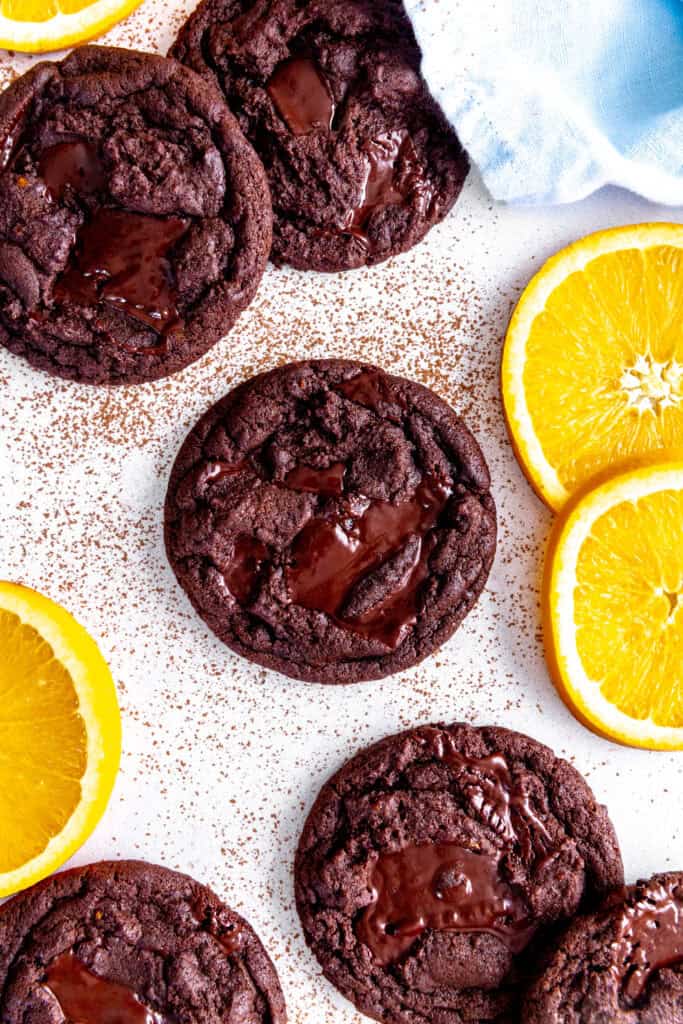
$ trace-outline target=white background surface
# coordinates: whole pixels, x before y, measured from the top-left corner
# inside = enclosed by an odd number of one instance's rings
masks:
[[[514,460],[503,425],[498,378],[501,342],[512,307],[528,278],[551,253],[587,231],[640,220],[680,219],[682,212],[655,207],[621,193],[605,192],[577,205],[547,211],[493,207],[473,172],[454,213],[415,250],[374,270],[327,277],[269,268],[255,302],[230,336],[198,363],[171,379],[134,389],[92,389],[50,378],[0,349],[0,576],[25,582],[66,605],[97,638],[117,680],[123,717],[124,751],[121,772],[108,812],[74,864],[109,857],[139,857],[188,872],[211,886],[255,925],[279,968],[292,1024],[349,1024],[362,1020],[323,978],[304,944],[293,905],[291,863],[304,816],[322,783],[358,747],[395,730],[438,719],[500,724],[528,732],[574,762],[609,809],[620,837],[629,881],[657,870],[683,867],[683,756],[622,749],[587,732],[564,708],[548,679],[540,642],[538,583],[551,517],[531,492]],[[170,467],[184,435],[210,403],[252,372],[299,356],[361,357],[430,385],[463,413],[480,440],[491,467],[500,519],[498,556],[486,592],[461,629],[438,655],[398,677],[346,689],[298,683],[252,666],[224,648],[196,617],[167,565],[162,545],[162,504]],[[148,0],[134,17],[107,40],[163,53],[193,0]],[[30,61],[0,55],[0,81]]]

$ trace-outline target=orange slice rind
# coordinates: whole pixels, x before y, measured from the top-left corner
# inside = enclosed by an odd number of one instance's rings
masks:
[[[140,5],[141,0],[0,0],[0,48],[31,53],[54,51],[76,46],[104,34],[114,25],[125,18]]]

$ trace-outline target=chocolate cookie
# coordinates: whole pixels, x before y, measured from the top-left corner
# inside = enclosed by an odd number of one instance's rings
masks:
[[[330,981],[363,1012],[387,1024],[450,1024],[518,1021],[520,984],[534,967],[536,946],[553,926],[623,882],[622,862],[613,826],[579,773],[542,744],[510,730],[457,725],[424,726],[386,739],[360,752],[323,787],[305,824],[296,859],[296,899],[307,940]]]
[[[274,258],[304,269],[334,271],[375,264],[416,244],[450,209],[461,191],[469,165],[456,137],[429,93],[420,73],[421,55],[400,0],[204,0],[180,33],[172,54],[196,70],[213,76],[221,86],[244,131],[262,157],[270,181],[274,208]]]
[[[255,294],[271,244],[272,214],[264,170],[217,89],[172,60],[118,49],[87,47],[77,50],[61,63],[42,63],[14,83],[0,98],[0,343],[44,370],[87,383],[135,383],[165,376],[191,363],[225,335]]]
[[[175,1021],[185,1024],[286,1024],[286,1011],[276,972],[257,936],[244,920],[221,903],[210,890],[186,876],[142,862],[110,862],[63,872],[15,897],[0,908],[0,1020],[5,1024],[63,1024],[64,1020],[88,1024],[166,1024]]]
[[[245,657],[296,678],[327,683],[347,683],[388,675],[418,662],[447,640],[473,605],[484,586],[495,552],[496,520],[486,464],[477,443],[461,419],[430,390],[367,365],[338,359],[286,365],[245,382],[212,407],[191,432],[173,467],[166,503],[166,543],[170,562],[198,612],[223,641]]]
[[[648,881],[641,881],[609,900],[599,912],[574,921],[551,955],[544,972],[528,993],[523,1016],[524,1024],[683,1024],[683,872],[656,875]]]

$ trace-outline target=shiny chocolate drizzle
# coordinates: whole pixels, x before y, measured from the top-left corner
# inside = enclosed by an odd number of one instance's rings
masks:
[[[676,880],[661,880],[653,891],[633,904],[625,907],[617,927],[617,936],[610,946],[615,960],[612,970],[618,981],[627,1000],[634,1004],[641,996],[651,975],[662,968],[683,963],[683,889]]]
[[[66,1024],[164,1024],[164,1017],[147,1007],[133,991],[125,986],[102,978],[92,972],[73,954],[67,953],[62,955],[52,962],[47,969],[44,985],[56,999],[65,1017]]]
[[[503,841],[504,850],[493,853],[482,853],[450,842],[409,846],[399,851],[381,855],[373,866],[371,876],[372,898],[356,923],[356,933],[360,941],[370,948],[378,963],[384,967],[398,961],[427,929],[466,932],[486,932],[494,935],[516,954],[525,948],[534,934],[536,926],[520,888],[503,878],[502,859],[515,848],[526,862],[533,858],[532,832],[546,855],[552,838],[533,808],[530,799],[514,781],[505,757],[499,753],[482,758],[469,758],[458,750],[451,734],[430,729],[427,739],[430,755],[442,761],[456,773],[458,784],[470,803],[473,811]]]

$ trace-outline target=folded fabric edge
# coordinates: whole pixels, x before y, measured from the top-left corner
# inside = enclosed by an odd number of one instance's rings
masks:
[[[566,204],[579,201],[608,184],[624,188],[652,202],[672,206],[683,206],[683,176],[671,175],[654,165],[624,157],[594,124],[591,118],[582,107],[561,94],[560,84],[550,71],[536,80],[536,89],[525,92],[523,69],[507,69],[507,73],[477,77],[457,73],[445,84],[436,83],[434,94],[481,174],[485,185],[495,201],[511,204]],[[517,88],[520,96],[520,113],[516,120],[507,107],[507,99]]]
[[[492,55],[467,53],[454,36],[439,29],[449,7],[432,9],[430,0],[405,0],[423,55],[423,75],[477,168],[493,200],[519,205],[560,204],[575,203],[608,184],[623,188],[654,203],[683,207],[683,155],[680,169],[669,160],[667,167],[657,163],[657,158],[645,159],[646,144],[639,153],[620,153],[584,103],[567,93],[566,84],[553,66],[538,64],[530,77],[528,64],[513,53],[507,53],[503,64]],[[669,152],[676,154],[676,147],[670,138]]]

